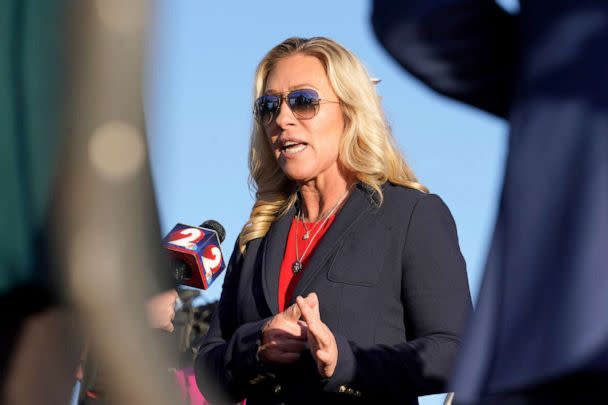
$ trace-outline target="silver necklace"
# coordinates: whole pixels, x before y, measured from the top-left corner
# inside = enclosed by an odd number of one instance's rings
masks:
[[[336,211],[339,206],[344,200],[349,193],[350,189],[349,188],[346,192],[324,217],[322,221],[319,226],[315,226],[310,230],[317,228],[308,242],[301,256],[299,258],[298,249],[298,227],[296,219],[295,240],[295,247],[296,259],[292,265],[292,270],[294,274],[298,274],[302,269],[302,263],[312,243],[320,231],[325,225],[332,214]],[[298,219],[304,224],[302,217],[302,213],[301,209],[298,213]],[[304,226],[306,231],[305,235],[304,240],[308,239],[309,230]]]
[[[313,228],[309,229],[306,227],[306,223],[303,220],[301,215],[301,211],[299,211],[299,218],[305,230],[305,232],[301,239],[305,240],[308,239],[310,235],[310,231],[314,229],[314,225]]]
[[[298,218],[302,224],[303,228],[304,226],[305,232],[303,236],[302,235],[302,240],[307,240],[310,236],[311,231],[315,230],[315,229],[325,218],[328,215],[329,211],[321,216],[320,217],[309,230],[306,225],[306,223],[302,215],[301,209],[298,213]]]

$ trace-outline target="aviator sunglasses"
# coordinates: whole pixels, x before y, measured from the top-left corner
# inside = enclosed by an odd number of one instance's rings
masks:
[[[276,94],[264,95],[258,98],[254,104],[254,115],[256,120],[262,125],[269,125],[275,119],[279,112],[283,98],[284,99],[296,118],[304,120],[311,119],[318,113],[321,103],[339,103],[339,101],[321,99],[316,91],[311,89],[300,89],[289,92],[286,96]]]

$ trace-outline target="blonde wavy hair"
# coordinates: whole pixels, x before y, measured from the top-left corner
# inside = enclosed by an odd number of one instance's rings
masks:
[[[356,56],[335,41],[323,37],[303,38],[292,37],[285,40],[270,50],[258,65],[255,76],[253,100],[259,97],[264,93],[268,75],[279,60],[297,54],[302,54],[315,57],[322,63],[330,83],[340,102],[341,109],[345,119],[345,128],[341,143],[338,159],[343,168],[352,173],[360,181],[376,192],[381,205],[383,196],[380,186],[387,182],[427,192],[427,188],[417,182],[415,175],[399,151],[386,119],[374,84],[363,65]],[[255,202],[250,215],[239,236],[239,249],[244,252],[249,241],[265,236],[273,222],[291,208],[297,200],[297,185],[281,171],[263,127],[254,120],[249,153],[250,185],[255,194]]]

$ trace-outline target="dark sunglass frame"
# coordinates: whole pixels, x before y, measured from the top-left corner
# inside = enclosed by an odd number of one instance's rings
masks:
[[[271,124],[280,111],[283,100],[287,100],[286,104],[297,119],[304,120],[310,119],[317,115],[319,111],[321,103],[339,103],[339,101],[321,99],[316,91],[312,89],[297,89],[287,93],[263,95],[257,99],[254,104],[254,115],[257,122],[261,125],[266,126]]]

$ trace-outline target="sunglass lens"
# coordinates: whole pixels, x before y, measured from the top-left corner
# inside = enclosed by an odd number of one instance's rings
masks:
[[[266,95],[257,99],[255,105],[255,114],[258,121],[262,124],[269,124],[272,120],[279,107],[280,103],[280,99],[278,96],[270,95]]]
[[[318,110],[319,102],[319,97],[316,91],[309,89],[302,89],[300,90],[296,90],[290,93],[287,97],[287,101],[294,114],[300,118],[305,119],[309,119],[315,116]]]

